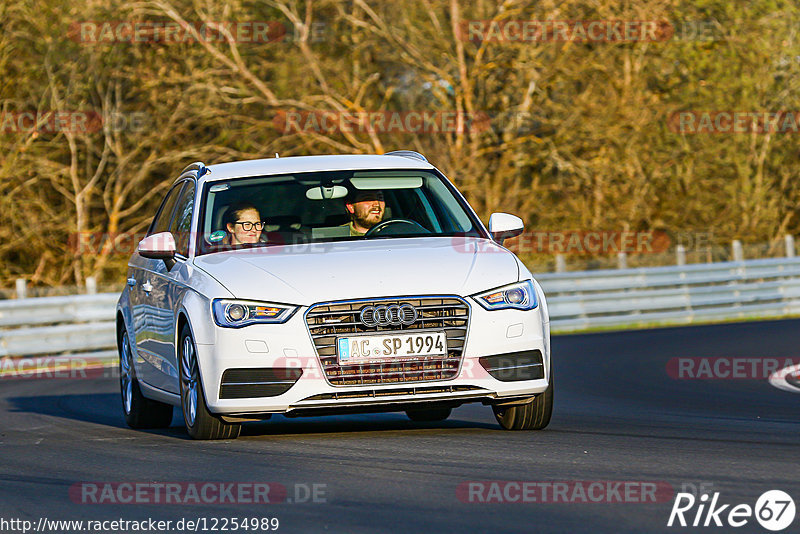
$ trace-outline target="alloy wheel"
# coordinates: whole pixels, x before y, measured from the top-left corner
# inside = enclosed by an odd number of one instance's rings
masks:
[[[198,373],[196,355],[193,343],[190,336],[186,336],[183,340],[181,375],[183,394],[182,404],[187,424],[193,427],[197,414],[198,388]]]

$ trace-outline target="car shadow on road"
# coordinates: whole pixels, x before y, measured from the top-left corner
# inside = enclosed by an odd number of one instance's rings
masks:
[[[122,413],[120,397],[118,393],[98,393],[94,394],[74,394],[52,395],[20,396],[9,397],[5,401],[10,405],[9,412],[26,413],[34,413],[122,429],[129,429],[125,422]],[[188,439],[179,414],[174,411],[172,425],[165,429],[146,429],[140,431],[148,433]]]
[[[428,432],[432,430],[446,431],[459,430],[499,430],[499,426],[483,422],[459,419],[456,413],[448,420],[436,422],[411,422],[403,413],[376,413],[374,414],[342,415],[290,418],[278,415],[267,421],[243,423],[241,436],[255,438],[300,435],[307,436],[315,434],[323,435],[399,431],[419,431]],[[180,412],[175,408],[171,427],[164,429],[129,429],[123,418],[118,393],[97,393],[93,394],[79,394],[16,396],[7,398],[10,412],[39,414],[150,434],[181,439],[190,439],[184,427]]]
[[[447,420],[435,422],[415,422],[408,419],[401,413],[377,413],[369,414],[334,416],[290,418],[282,416],[274,416],[271,420],[262,422],[244,423],[241,436],[254,437],[268,437],[302,435],[306,437],[316,434],[328,436],[334,434],[347,434],[372,432],[408,431],[415,432],[463,430],[498,430],[499,426],[481,422],[466,420],[461,420],[454,416]]]

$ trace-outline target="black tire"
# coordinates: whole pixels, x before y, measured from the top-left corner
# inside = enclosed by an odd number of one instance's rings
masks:
[[[167,428],[171,425],[173,414],[173,406],[149,399],[143,396],[135,373],[129,337],[126,331],[122,329],[119,341],[118,348],[120,359],[120,385],[123,414],[127,425],[132,428],[139,429]]]
[[[554,381],[552,372],[551,371],[549,387],[543,393],[538,395],[531,401],[525,404],[521,405],[505,407],[499,406],[493,406],[494,413],[497,420],[501,427],[506,430],[540,430],[545,428],[549,423],[552,415],[554,396]]]
[[[201,440],[237,439],[241,430],[241,424],[235,424],[227,423],[210,413],[207,407],[203,388],[196,356],[196,350],[191,331],[187,324],[183,326],[179,339],[178,354],[180,381],[181,409],[188,434],[194,439]]]
[[[406,410],[406,413],[409,419],[416,422],[433,422],[446,420],[450,415],[453,409],[449,407],[445,407],[443,408],[415,409]]]

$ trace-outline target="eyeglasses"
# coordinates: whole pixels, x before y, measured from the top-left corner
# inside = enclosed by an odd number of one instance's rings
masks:
[[[241,225],[244,231],[250,231],[254,229],[260,232],[266,226],[266,222],[262,221],[260,222],[238,221],[233,224],[237,224]]]

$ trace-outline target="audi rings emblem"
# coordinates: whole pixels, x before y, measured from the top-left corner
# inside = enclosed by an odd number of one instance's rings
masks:
[[[418,311],[411,305],[407,303],[397,304],[373,306],[367,306],[361,309],[359,317],[362,323],[367,327],[411,325],[418,319]]]

